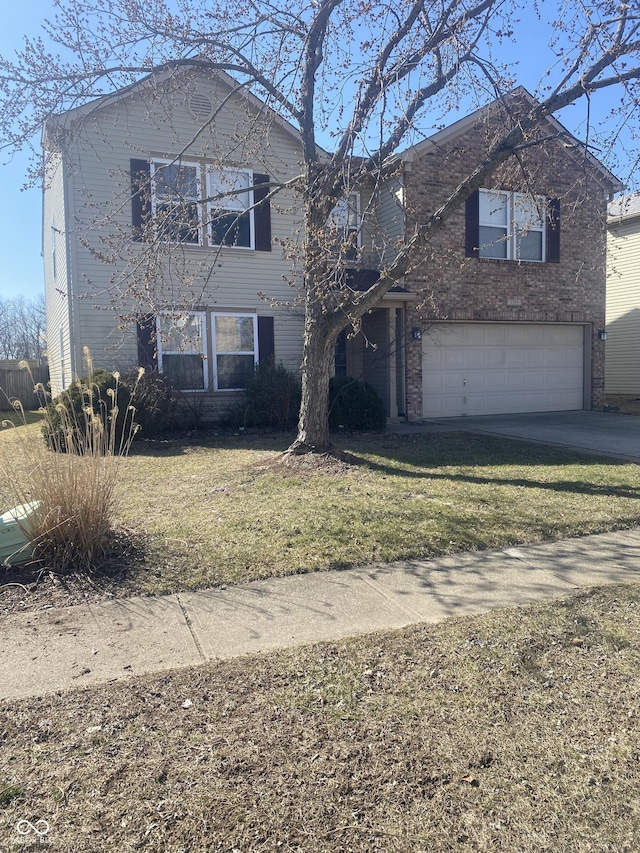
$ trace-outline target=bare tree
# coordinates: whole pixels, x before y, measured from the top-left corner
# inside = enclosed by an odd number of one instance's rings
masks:
[[[427,125],[434,126],[464,92],[474,91],[479,102],[503,97],[514,87],[513,73],[500,64],[501,46],[512,37],[511,21],[523,5],[509,0],[315,0],[281,3],[276,0],[251,0],[247,2],[188,0],[144,2],[140,0],[54,0],[55,15],[44,26],[44,38],[27,39],[17,58],[0,61],[1,133],[5,148],[23,144],[49,116],[158,71],[181,68],[223,70],[299,129],[302,149],[302,170],[286,189],[295,191],[305,214],[300,260],[305,321],[302,373],[303,389],[298,435],[290,451],[324,450],[329,444],[327,420],[328,386],[335,341],[341,330],[354,325],[415,265],[448,218],[498,167],[548,136],[547,118],[580,99],[588,102],[601,90],[616,88],[617,101],[611,117],[637,115],[640,42],[640,12],[635,4],[605,0],[539,4],[539,12],[550,16],[549,40],[558,57],[554,69],[539,69],[542,82],[534,103],[524,101],[496,133],[481,163],[472,164],[448,198],[400,244],[383,247],[379,276],[362,291],[349,286],[347,272],[352,248],[346,239],[334,251],[339,231],[332,223],[332,213],[353,189],[369,181],[374,187],[393,168],[393,155]],[[326,156],[320,145],[330,132],[332,143]],[[275,198],[283,188],[274,184],[264,188]]]
[[[17,297],[9,299],[0,299],[0,358],[14,360],[19,359],[43,361],[45,348],[44,334],[45,324],[45,315],[44,296],[28,300],[23,297]]]

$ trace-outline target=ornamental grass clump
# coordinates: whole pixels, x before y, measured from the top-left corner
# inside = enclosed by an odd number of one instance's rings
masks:
[[[44,445],[26,424],[25,413],[19,401],[11,401],[19,422],[5,421],[3,425],[14,427],[5,433],[0,451],[0,465],[15,504],[32,504],[34,511],[18,522],[33,546],[33,559],[41,560],[44,566],[58,572],[91,571],[113,550],[115,544],[114,521],[120,462],[128,453],[137,428],[132,400],[135,390],[122,392],[119,375],[93,371],[88,357],[89,373],[41,409]],[[36,392],[45,396],[45,388],[36,385]]]

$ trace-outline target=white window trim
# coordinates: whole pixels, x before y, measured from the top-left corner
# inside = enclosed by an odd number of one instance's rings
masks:
[[[496,260],[503,260],[516,261],[520,263],[545,263],[547,254],[545,213],[547,201],[544,196],[531,196],[527,194],[501,190],[480,189],[480,193],[485,193],[504,197],[506,201],[507,221],[505,241],[506,247],[506,258],[496,258],[482,254],[483,245],[479,246],[479,253],[481,258]],[[523,199],[535,202],[543,212],[540,220],[534,224],[528,224],[526,233],[535,232],[541,232],[541,258],[537,259],[518,258],[517,253],[517,238],[519,231],[516,225],[515,213],[519,199]],[[479,227],[498,227],[493,223],[484,221],[479,216]]]
[[[249,246],[221,244],[214,243],[211,224],[216,211],[221,209],[219,202],[211,201],[207,203],[208,220],[207,225],[207,239],[210,246],[224,249],[255,250],[254,196],[253,189],[249,189],[246,193],[240,193],[236,196],[237,202],[243,202],[245,198],[247,203],[243,205],[243,211],[249,213],[250,240]],[[216,195],[211,185],[211,178],[214,173],[243,174],[247,176],[249,188],[253,187],[254,180],[252,171],[248,169],[224,166],[220,167],[207,162],[205,167],[208,197]],[[237,210],[240,212],[240,205]]]
[[[203,387],[194,389],[179,389],[191,393],[201,393],[208,390],[209,386],[209,372],[207,368],[208,354],[206,319],[206,312],[185,312],[184,316],[200,318],[201,344],[201,350],[200,355],[202,360],[203,382]],[[166,313],[159,315],[156,319],[158,372],[163,373],[163,357],[166,355],[182,355],[186,353],[177,350],[169,350],[164,346],[162,338],[162,319],[171,321],[176,319],[177,314]],[[185,354],[195,354],[192,351]]]
[[[345,236],[352,233],[356,233],[356,244],[355,248],[362,248],[362,242],[361,201],[360,193],[355,191],[349,193],[337,203],[329,217],[328,226],[337,229],[344,228],[345,232]],[[349,226],[349,212],[352,208],[356,213],[356,223],[355,227]],[[344,224],[339,221],[342,217],[346,217]]]
[[[250,355],[246,350],[224,350],[219,352],[217,349],[215,317],[228,317],[251,318],[253,322],[254,351],[253,349],[254,368],[258,363],[259,353],[258,330],[258,321],[257,314],[250,312],[211,312],[211,324],[213,377],[214,391],[225,392],[236,392],[244,390],[243,388],[219,388],[218,384],[217,355]]]
[[[202,205],[200,201],[202,197],[201,187],[202,187],[201,165],[200,161],[180,158],[173,158],[151,157],[150,163],[151,193],[151,211],[154,222],[157,216],[157,207],[158,201],[156,193],[156,183],[155,176],[157,167],[161,167],[167,165],[176,165],[196,168],[197,192],[197,196],[194,200],[196,204],[198,213],[198,242],[178,242],[177,245],[190,246],[203,246],[202,209]],[[167,239],[166,242],[174,242]]]

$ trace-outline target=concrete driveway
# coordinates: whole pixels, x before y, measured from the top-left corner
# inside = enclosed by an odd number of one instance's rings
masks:
[[[417,424],[406,424],[394,431],[403,432],[459,430],[497,435],[540,442],[622,458],[640,463],[640,417],[613,413],[585,411],[541,413],[436,419]]]

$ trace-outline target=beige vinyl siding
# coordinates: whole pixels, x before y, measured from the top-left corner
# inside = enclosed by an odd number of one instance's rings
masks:
[[[380,230],[383,237],[382,248],[383,246],[382,260],[388,262],[395,253],[395,244],[404,238],[404,188],[402,182],[399,178],[394,178],[385,182],[378,192],[378,221]]]
[[[376,267],[379,261],[376,249],[379,242],[377,219],[374,205],[372,201],[372,193],[369,186],[361,186],[356,190],[359,196],[360,214],[360,245],[362,253],[362,267]]]
[[[274,180],[287,181],[299,172],[298,146],[295,139],[277,124],[260,123],[250,107],[238,97],[222,103],[230,91],[223,83],[199,82],[198,93],[209,98],[217,111],[213,130],[199,133],[200,125],[189,112],[183,91],[161,102],[151,102],[142,94],[134,94],[99,110],[87,118],[67,151],[73,176],[73,203],[77,219],[84,223],[75,234],[74,278],[77,296],[73,303],[77,318],[76,337],[79,348],[89,346],[95,365],[123,368],[137,364],[137,344],[133,325],[124,332],[118,329],[122,317],[145,309],[144,302],[127,297],[128,284],[141,285],[141,277],[134,265],[146,246],[128,243],[131,232],[130,160],[174,156],[181,152],[184,159],[210,160],[269,174]],[[300,370],[302,318],[283,303],[293,302],[297,293],[289,286],[292,266],[281,244],[299,241],[301,221],[292,192],[284,192],[271,202],[272,252],[262,252],[238,248],[173,247],[169,273],[158,273],[152,282],[156,291],[164,291],[165,304],[179,310],[190,305],[209,310],[248,311],[275,318],[276,358],[291,369]],[[127,246],[128,262],[102,263],[90,252],[109,254],[112,243]],[[186,149],[184,140],[194,140]]]
[[[43,238],[42,242],[45,289],[47,351],[50,373],[51,391],[54,396],[61,392],[71,381],[70,310],[67,228],[65,205],[62,156],[56,152],[47,157],[46,190],[43,200]]]
[[[606,328],[607,333],[605,370],[606,382],[606,392],[612,394],[640,394],[640,216],[619,223],[609,222],[608,238]]]

